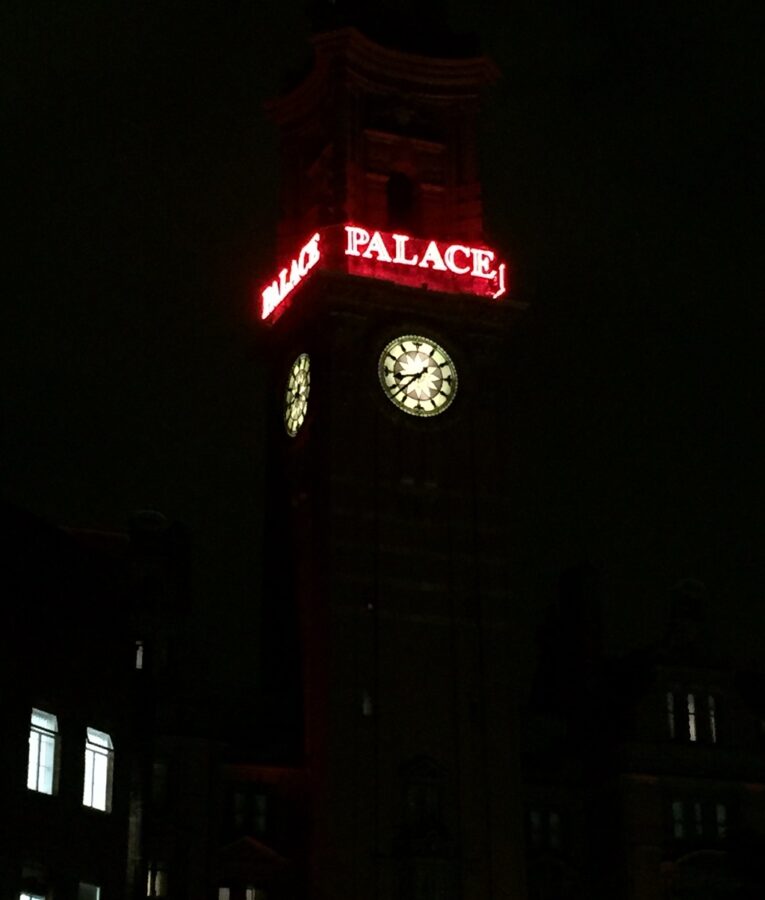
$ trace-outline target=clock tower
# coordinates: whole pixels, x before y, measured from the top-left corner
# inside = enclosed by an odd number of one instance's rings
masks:
[[[507,329],[516,311],[502,254],[484,238],[476,140],[481,92],[497,75],[488,59],[448,49],[428,55],[388,46],[346,26],[314,36],[315,65],[302,83],[270,106],[281,135],[282,213],[278,233],[279,264],[255,297],[262,344],[272,363],[273,507],[266,525],[271,530],[272,602],[295,607],[300,639],[303,757],[310,787],[309,896],[326,900],[443,900],[524,897],[522,823],[510,654],[513,608],[507,573],[507,469],[512,463],[504,397],[509,388],[503,376]]]

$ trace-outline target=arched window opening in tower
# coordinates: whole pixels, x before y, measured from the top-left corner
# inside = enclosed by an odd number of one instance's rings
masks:
[[[389,177],[386,188],[387,204],[388,227],[392,229],[403,229],[412,230],[415,224],[415,186],[412,180],[402,172],[393,172]]]

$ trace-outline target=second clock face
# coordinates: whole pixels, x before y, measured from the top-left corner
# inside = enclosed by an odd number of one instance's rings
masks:
[[[453,400],[457,389],[457,374],[455,366],[446,351],[431,339],[417,335],[405,335],[390,342],[381,353],[378,371],[381,384],[386,394],[393,403],[407,413],[419,416],[434,416],[444,411]]]
[[[308,399],[310,391],[310,363],[309,356],[303,352],[294,362],[290,370],[285,396],[284,420],[287,433],[293,437],[297,434],[305,419],[307,411]]]

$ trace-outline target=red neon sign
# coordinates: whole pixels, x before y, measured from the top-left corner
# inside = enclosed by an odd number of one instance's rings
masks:
[[[262,291],[261,318],[265,319],[274,311],[306,276],[311,269],[318,263],[321,257],[321,252],[319,248],[320,234],[315,233],[289,265],[281,270],[277,278]]]
[[[404,234],[370,230],[354,225],[327,227],[314,234],[295,257],[261,293],[261,319],[268,319],[314,268],[321,268],[357,276],[392,281],[403,285],[450,293],[471,294],[496,300],[507,292],[505,263],[499,261],[494,251],[484,247],[416,238]]]
[[[419,239],[402,234],[377,231],[370,232],[361,227],[346,225],[345,255],[375,264],[374,269],[367,265],[349,264],[348,271],[405,283],[402,278],[405,267],[422,270],[406,280],[420,286],[424,284],[435,289],[486,295],[496,299],[506,293],[506,267],[504,263],[497,263],[494,251],[484,248]],[[448,276],[457,276],[457,283],[450,277],[445,281],[436,273],[444,273]]]

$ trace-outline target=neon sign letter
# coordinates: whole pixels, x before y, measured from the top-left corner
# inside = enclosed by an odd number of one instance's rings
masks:
[[[456,244],[448,247],[444,254],[444,260],[448,269],[454,273],[459,275],[466,274],[470,271],[471,267],[469,263],[464,266],[458,266],[455,257],[458,252],[469,258],[471,254],[470,248]]]
[[[356,256],[360,256],[361,252],[358,248],[360,244],[367,245],[370,240],[369,232],[362,228],[353,226],[345,226],[345,230],[347,234],[347,238],[346,255]]]
[[[321,257],[321,252],[319,248],[320,235],[316,232],[304,246],[296,258],[292,260],[289,266],[282,269],[276,279],[262,291],[262,301],[261,318],[265,319],[282,303],[287,296],[303,279],[317,263]]]
[[[419,263],[419,267],[427,269],[430,264],[433,269],[440,271],[447,271],[447,267],[445,264],[437,245],[435,241],[430,241],[425,252],[422,257]]]
[[[481,249],[472,249],[471,252],[473,259],[473,264],[472,275],[476,277],[480,277],[488,279],[494,278],[497,274],[495,270],[489,270],[488,268],[494,259],[494,252]]]
[[[406,258],[406,243],[411,239],[407,236],[398,234],[393,234],[393,238],[396,246],[396,253],[393,261],[398,264],[413,265],[411,266],[417,265],[418,259],[417,255],[411,258]]]
[[[359,277],[391,281],[407,287],[452,293],[470,294],[497,299],[507,293],[507,269],[494,252],[484,246],[472,246],[365,228],[357,225],[326,226],[314,233],[295,256],[261,292],[260,317],[267,320],[303,282],[315,267]]]
[[[370,240],[366,249],[362,255],[366,258],[372,258],[374,254],[379,261],[385,262],[389,263],[393,261],[386,247],[380,232],[375,231]]]
[[[387,277],[397,280],[395,275],[384,276],[376,267],[378,263],[395,269],[399,267],[416,267],[436,273],[453,273],[466,286],[473,278],[495,283],[497,290],[490,295],[495,299],[506,293],[506,268],[504,263],[498,263],[494,252],[485,248],[476,248],[458,244],[443,245],[433,239],[427,242],[401,234],[376,231],[370,232],[361,227],[345,225],[346,239],[345,255],[371,261],[375,266],[374,277]],[[415,247],[420,251],[413,252]],[[486,292],[482,288],[479,293]]]

